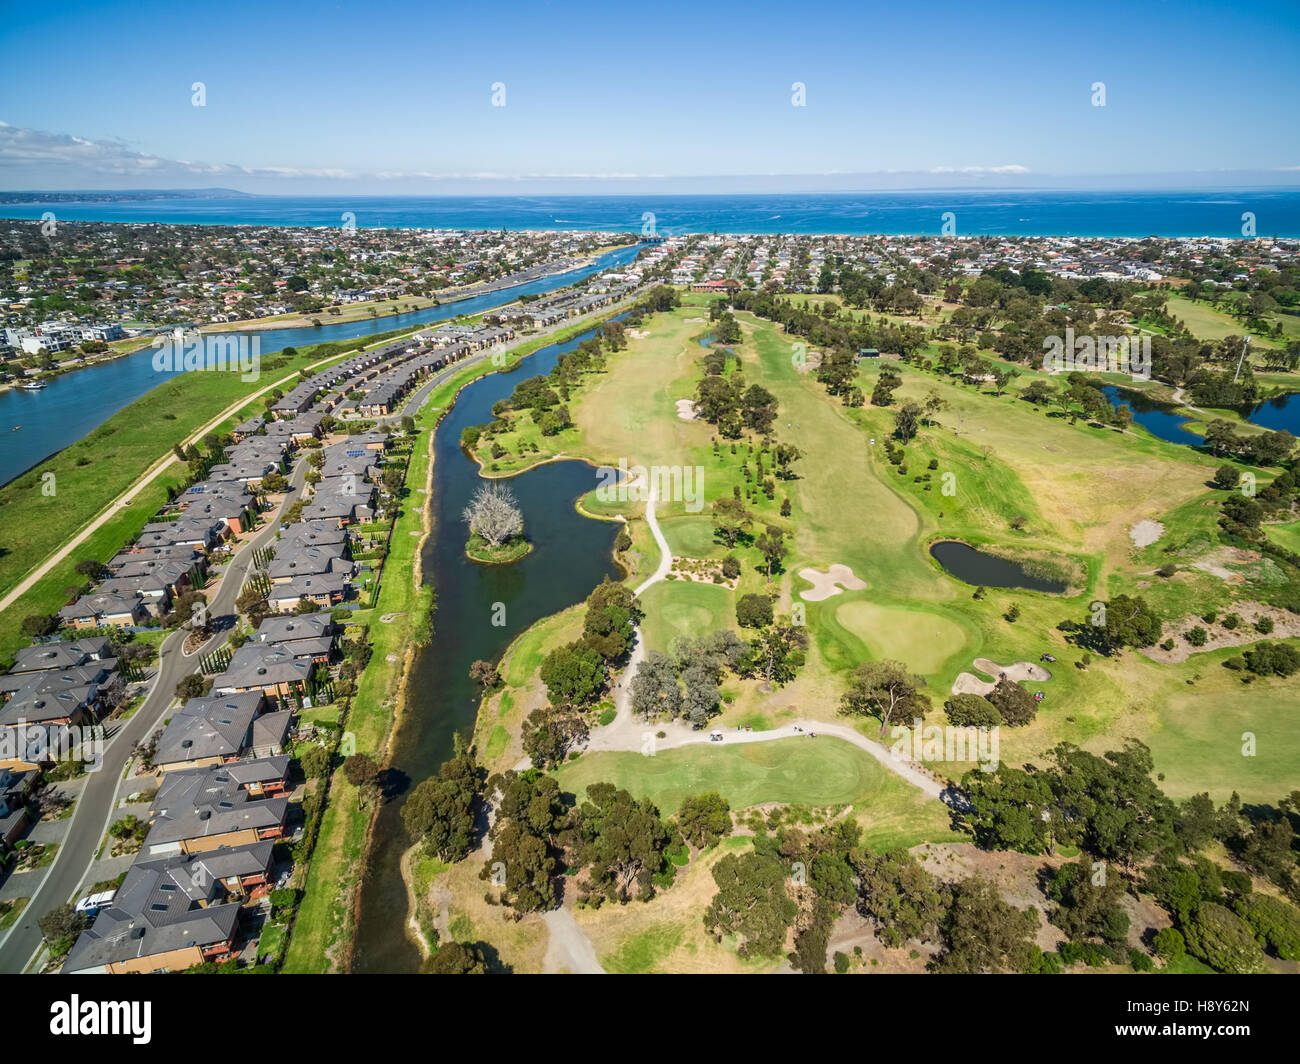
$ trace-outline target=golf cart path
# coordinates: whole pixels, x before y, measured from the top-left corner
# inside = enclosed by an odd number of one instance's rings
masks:
[[[631,707],[631,685],[637,669],[647,654],[639,627],[627,665],[614,687],[615,719],[608,726],[595,728],[584,752],[607,751],[643,751],[651,741],[656,751],[711,741],[708,733],[678,722],[652,726],[636,718]],[[910,761],[894,757],[886,748],[845,725],[800,719],[768,731],[724,731],[723,743],[752,743],[796,737],[810,738],[810,731],[842,739],[865,751],[887,768],[932,798],[942,800],[944,785]],[[652,480],[645,510],[646,521],[661,552],[661,559],[654,573],[635,589],[634,595],[639,597],[645,590],[664,579],[672,566],[672,554],[656,519],[655,484]],[[665,739],[654,738],[657,731],[665,732]]]
[[[548,930],[549,940],[543,961],[542,972],[549,973],[567,972],[573,974],[607,974],[599,962],[594,948],[589,938],[578,926],[570,910],[562,906],[544,913],[542,918]]]

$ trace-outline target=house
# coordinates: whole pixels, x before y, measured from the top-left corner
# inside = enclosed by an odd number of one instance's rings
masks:
[[[110,657],[111,650],[108,636],[97,636],[71,641],[67,641],[24,647],[17,651],[11,673],[32,672],[71,667]]]
[[[273,585],[288,583],[301,576],[322,575],[332,573],[340,573],[350,577],[355,571],[355,563],[343,556],[341,545],[297,547],[282,545],[277,548],[275,556],[268,566],[267,573]]]
[[[153,761],[155,768],[163,773],[221,763],[245,755],[253,745],[254,721],[266,710],[266,700],[262,691],[251,691],[239,694],[210,696],[191,699],[171,718],[161,734]]]
[[[83,596],[59,610],[58,616],[63,624],[79,628],[97,628],[111,625],[119,627],[140,625],[148,614],[148,610],[139,593],[128,595],[102,592]]]
[[[214,678],[212,694],[227,695],[249,692],[259,692],[269,697],[280,698],[296,693],[308,693],[308,685],[313,673],[313,662],[296,657],[276,644],[249,642],[236,651],[226,669]]]
[[[193,856],[181,854],[134,862],[109,905],[98,913],[91,927],[80,935],[62,969],[63,973],[142,973],[180,971],[208,961],[220,962],[235,955],[242,907],[239,901],[265,894],[269,879],[274,843],[264,840]]]
[[[326,573],[297,577],[287,582],[273,586],[268,596],[268,602],[275,612],[289,612],[295,610],[303,598],[324,609],[343,601],[350,586],[350,577],[343,573]]]
[[[281,792],[286,788],[288,756],[282,756],[173,772],[165,775],[149,811],[153,823],[140,851],[147,856],[198,853],[280,838],[284,835],[289,798]],[[258,783],[258,790],[250,789],[249,782]]]

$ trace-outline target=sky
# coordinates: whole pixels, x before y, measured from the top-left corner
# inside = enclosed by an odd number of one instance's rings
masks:
[[[802,191],[924,187],[1145,187],[1300,184],[1300,2],[1095,1],[1076,4],[930,0],[926,3],[610,3],[224,2],[201,4],[144,0],[0,5],[0,190],[224,187],[265,194],[365,194]]]

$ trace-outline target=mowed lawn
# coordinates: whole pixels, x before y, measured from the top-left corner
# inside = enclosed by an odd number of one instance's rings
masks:
[[[647,589],[639,599],[646,616],[641,625],[648,649],[670,652],[678,637],[697,638],[724,629],[737,629],[731,594],[726,588],[710,584],[685,580],[666,580]]]
[[[650,758],[638,753],[592,753],[562,767],[556,774],[563,788],[583,800],[588,785],[606,781],[654,802],[664,816],[675,814],[685,797],[713,790],[723,795],[734,810],[774,801],[816,807],[852,805],[864,824],[868,843],[883,848],[949,838],[945,807],[925,797],[854,745],[825,735],[816,739],[794,738],[751,743],[703,744],[666,750]]]

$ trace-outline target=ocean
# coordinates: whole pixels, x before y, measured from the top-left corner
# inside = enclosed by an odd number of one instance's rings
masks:
[[[656,233],[667,236],[698,232],[753,233],[911,234],[939,235],[952,214],[950,232],[967,235],[1143,237],[1147,235],[1233,237],[1252,235],[1243,216],[1249,215],[1258,236],[1300,237],[1300,187],[1158,191],[981,190],[804,194],[460,197],[242,196],[223,199],[167,198],[106,203],[0,204],[0,217],[38,219],[49,210],[62,220],[221,225],[339,226],[350,211],[358,227],[540,230],[615,230],[642,233],[652,223]]]

